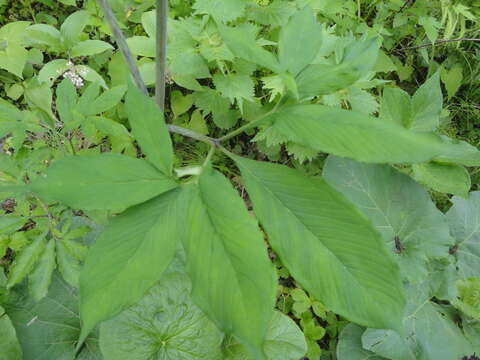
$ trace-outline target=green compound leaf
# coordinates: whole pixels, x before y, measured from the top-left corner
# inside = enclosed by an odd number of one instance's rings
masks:
[[[447,213],[447,215],[452,235],[455,239],[456,245],[452,248],[452,252],[456,258],[458,271],[461,279],[465,279],[475,277],[480,277],[480,192],[471,192],[469,198],[465,199],[458,197],[453,197],[452,201],[453,205]]]
[[[297,171],[284,166],[253,161],[235,156],[234,158],[242,173],[247,190],[252,200],[255,212],[268,235],[271,245],[295,279],[316,298],[333,311],[353,321],[363,325],[382,328],[399,328],[405,302],[398,267],[388,253],[381,236],[366,218],[347,200],[321,179],[308,177]]]
[[[26,286],[17,287],[4,306],[17,332],[17,336],[23,351],[23,360],[40,360],[47,359],[70,360],[74,358],[75,347],[80,331],[80,318],[78,312],[78,298],[76,290],[64,282],[59,275],[55,273],[48,295],[39,302],[35,302],[28,294],[28,290]],[[77,359],[86,360],[102,360],[96,336],[92,335],[86,341],[85,345],[78,354]]]
[[[448,252],[453,243],[446,218],[436,207],[423,187],[407,176],[387,165],[366,164],[347,159],[330,156],[325,165],[323,174],[327,182],[352,202],[362,213],[368,217],[382,235],[385,242],[399,265],[403,277],[413,282],[421,282],[428,276],[429,270],[428,263],[431,259],[448,256]]]
[[[89,210],[115,209],[124,208],[141,203],[158,195],[172,189],[177,186],[174,181],[158,171],[146,161],[116,154],[106,153],[101,155],[87,156],[72,156],[55,162],[47,171],[45,176],[37,178],[27,188],[46,201],[59,201],[74,208]]]
[[[38,261],[38,263],[33,271],[29,276],[29,284],[30,292],[32,296],[35,301],[39,301],[47,295],[50,284],[51,284],[52,276],[56,266],[55,257],[56,259],[55,246],[55,239],[50,239],[46,245],[44,250]]]
[[[103,323],[100,328],[100,348],[106,360],[136,360],[159,359],[192,360],[204,359],[213,360],[223,360],[220,347],[223,335],[192,301],[190,297],[191,285],[187,275],[179,271],[170,271],[163,275],[159,283],[151,289],[145,297],[137,304],[126,310],[113,319]]]
[[[81,303],[80,307],[83,324],[81,342],[88,334],[99,322],[111,318],[140,299],[158,280],[173,259],[179,238],[178,220],[182,215],[177,212],[178,190],[174,190],[128,210],[115,218],[109,223],[90,250],[81,273],[80,283]]]
[[[227,22],[232,21],[243,15],[245,10],[246,5],[246,1],[242,0],[196,0],[193,7],[196,11],[196,14],[206,14],[212,16],[216,21],[223,22]]]
[[[307,350],[307,346],[305,337],[300,329],[291,318],[277,311],[276,311],[271,321],[264,346],[264,350],[268,360],[275,360],[279,359],[286,360],[297,360],[303,357]],[[223,345],[224,353],[224,360],[253,360],[245,347],[236,341],[232,336],[225,340]]]
[[[319,105],[297,105],[284,108],[265,119],[274,122],[272,127],[287,139],[313,149],[339,156],[351,158],[359,161],[377,163],[420,163],[435,159],[444,162],[454,162],[469,166],[480,165],[480,152],[472,146],[462,142],[458,142],[429,133],[421,133],[410,131],[392,123],[383,122],[378,119],[360,113]]]
[[[299,11],[293,16],[285,27],[280,31],[279,48],[279,58],[280,64],[284,70],[295,76],[315,59],[320,49],[323,37],[316,35],[321,33],[321,25],[317,23],[315,15],[310,6],[306,6],[303,10]]]
[[[233,28],[224,26],[220,28],[220,34],[229,48],[237,57],[267,68],[274,72],[281,73],[281,67],[276,57],[270,52],[261,47],[256,41],[254,35],[240,28]]]
[[[187,253],[187,269],[193,284],[193,299],[197,304],[222,331],[235,336],[246,346],[256,360],[265,359],[262,349],[269,324],[273,313],[276,285],[274,269],[269,259],[263,237],[254,218],[247,211],[245,205],[232,186],[220,173],[207,170],[200,176],[198,186],[188,186],[184,191],[186,209],[185,214],[186,237],[183,242]]]
[[[138,141],[143,151],[147,156],[148,161],[164,173],[170,175],[172,171],[174,153],[173,153],[172,142],[167,128],[165,122],[163,113],[158,106],[135,86],[130,83],[126,98],[126,109],[133,132],[134,136]]]
[[[23,360],[22,351],[19,342],[18,343],[16,332],[9,317],[5,312],[4,308],[0,307],[0,360]]]

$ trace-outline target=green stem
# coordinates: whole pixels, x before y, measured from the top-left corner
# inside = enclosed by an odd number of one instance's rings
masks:
[[[263,120],[272,114],[276,112],[281,103],[283,99],[283,96],[277,103],[272,110],[262,115],[256,119],[233,131],[222,137],[218,139],[218,142],[223,142],[228,140],[239,135],[245,131],[260,124]]]
[[[207,156],[202,166],[202,170],[206,168],[211,162],[211,160],[216,150],[217,146],[213,144],[212,144]]]
[[[156,95],[156,102],[163,111],[165,108],[165,90],[166,68],[167,37],[168,11],[168,0],[156,0],[157,7],[156,18]]]
[[[125,37],[119,26],[114,14],[110,6],[106,0],[98,0],[100,5],[101,6],[108,23],[112,31],[113,36],[119,48],[123,55],[129,69],[138,88],[148,95],[148,91],[142,78],[139,69],[133,56],[130,50]]]

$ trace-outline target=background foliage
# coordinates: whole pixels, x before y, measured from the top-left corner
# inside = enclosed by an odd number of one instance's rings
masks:
[[[166,121],[215,138],[254,119],[280,96],[320,94],[316,101],[336,115],[346,108],[418,131],[429,129],[479,147],[480,89],[480,5],[474,0],[401,1],[273,0],[183,1],[171,0]],[[288,165],[310,175],[324,175],[327,181],[360,209],[380,231],[399,263],[408,296],[408,337],[385,330],[365,329],[343,319],[296,283],[273,250],[269,253],[280,279],[277,291],[277,312],[268,331],[267,354],[271,359],[298,359],[306,353],[307,359],[460,359],[461,354],[480,353],[479,236],[478,232],[479,204],[478,194],[480,179],[477,167],[427,164],[407,166],[367,165],[325,155],[330,149],[318,148],[308,137],[292,134],[286,126],[261,126],[258,134],[251,131],[228,142],[228,148],[237,154]],[[128,71],[95,0],[0,1],[0,180],[13,187],[23,178],[33,182],[54,162],[72,154],[91,155],[107,152],[135,157],[140,154],[136,141],[148,135],[132,129],[127,91]],[[8,189],[1,196],[0,241],[0,348],[8,349],[4,359],[37,359],[39,354],[54,359],[73,353],[79,332],[64,329],[79,328],[77,294],[80,270],[89,248],[111,214],[124,210],[125,198],[106,212],[77,198],[71,208],[26,195],[12,197]],[[250,359],[247,350],[233,338],[224,338],[187,295],[191,286],[184,272],[173,265],[165,279],[137,304],[90,335],[78,358],[87,359],[122,359],[157,351],[173,335],[184,322],[187,329],[164,355],[182,359]],[[277,60],[263,54],[261,67],[240,56],[241,44],[233,44],[238,37],[269,50],[282,41],[280,30],[308,3],[316,13],[319,25],[300,19],[306,28],[313,27],[322,43],[318,54],[302,53],[303,48],[289,49],[328,69],[335,63],[350,67],[348,72],[336,67],[331,80],[324,78],[318,88],[309,73],[298,90],[287,76],[273,75],[264,68],[275,68]],[[110,0],[149,89],[154,86],[154,1]],[[165,163],[154,164],[168,174],[174,168],[188,174],[208,153],[208,145],[173,135],[175,154]],[[228,175],[249,205],[244,189],[253,180],[242,179],[232,160],[223,154],[214,154],[215,168]],[[139,194],[131,194],[130,206],[144,201],[160,187],[172,186],[160,178],[153,188],[139,187]],[[183,340],[201,336],[201,346],[184,349]],[[57,338],[60,326],[63,345],[48,347],[49,339]],[[288,62],[292,53],[278,53],[279,61]],[[438,329],[449,335],[448,349]],[[133,342],[118,346],[127,333]],[[132,326],[154,317],[154,323]],[[456,283],[457,269],[463,280]],[[43,341],[29,344],[37,336]],[[42,193],[40,178],[36,191]],[[139,165],[137,172],[149,172]],[[291,73],[299,72],[292,64]],[[158,320],[153,314],[164,313]]]

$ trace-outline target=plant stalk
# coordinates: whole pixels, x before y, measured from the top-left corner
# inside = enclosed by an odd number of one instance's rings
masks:
[[[156,101],[163,112],[165,108],[165,96],[166,64],[167,42],[168,9],[168,0],[157,0],[156,3],[157,7],[156,18],[156,94],[155,92]]]

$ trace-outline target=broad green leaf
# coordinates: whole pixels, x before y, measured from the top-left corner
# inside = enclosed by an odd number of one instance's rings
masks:
[[[467,200],[456,196],[452,198],[453,205],[447,213],[447,217],[449,222],[451,233],[455,240],[456,244],[452,249],[457,261],[456,265],[461,279],[465,279],[473,277],[480,277],[480,192],[471,192]]]
[[[81,302],[80,309],[83,324],[81,342],[99,322],[111,318],[141,299],[145,294],[158,280],[173,259],[179,241],[178,217],[184,215],[177,212],[177,201],[179,194],[179,190],[175,190],[129,209],[118,216],[113,218],[98,238],[89,252],[82,271],[80,281]]]
[[[458,293],[457,299],[453,303],[454,306],[473,319],[480,320],[480,277],[479,277],[456,281]]]
[[[40,83],[47,82],[51,87],[55,80],[64,74],[69,68],[68,61],[64,59],[56,59],[49,62],[43,66],[39,73],[37,78]]]
[[[205,359],[212,360],[222,360],[221,343],[223,336],[215,326],[192,301],[190,297],[191,286],[189,278],[185,273],[178,271],[170,271],[163,276],[158,284],[152,288],[142,300],[113,319],[103,323],[100,328],[100,347],[104,356],[105,360],[146,360],[151,358],[160,359],[191,360]]]
[[[350,87],[346,92],[346,96],[345,98],[348,102],[352,110],[361,113],[368,115],[374,114],[378,112],[379,106],[376,99],[374,95],[367,91],[356,87]]]
[[[6,215],[2,215],[0,218],[0,234],[6,234],[13,233],[20,229],[26,222],[27,220],[23,217],[16,215],[12,214],[8,214]]]
[[[52,111],[52,98],[53,96],[52,91],[48,83],[41,83],[41,84],[36,81],[31,81],[33,82],[29,83],[25,90],[25,99],[30,106],[34,108],[38,108],[48,114],[51,119],[56,119]]]
[[[262,4],[255,3],[249,4],[247,11],[247,18],[256,22],[262,25],[265,25],[275,27],[286,25],[291,15],[295,13],[296,9],[294,3],[285,2],[282,0],[273,0],[270,4],[266,6]]]
[[[33,271],[29,276],[29,287],[32,298],[36,301],[40,301],[42,299],[47,295],[49,286],[50,286],[53,272],[56,266],[55,259],[55,239],[50,239],[46,245],[44,250],[38,261],[37,265]]]
[[[99,97],[100,93],[100,85],[97,83],[91,83],[84,91],[80,97],[78,101],[78,103],[76,107],[76,110],[82,114],[88,114],[90,111],[90,107],[93,102]]]
[[[347,65],[355,71],[362,75],[372,70],[377,62],[378,57],[379,53],[379,42],[377,38],[372,38],[366,40],[354,41],[346,47],[342,63]]]
[[[434,44],[438,37],[438,31],[441,26],[437,19],[436,19],[432,16],[420,16],[418,21],[419,25],[423,26],[424,29],[428,39]]]
[[[173,155],[172,142],[168,130],[165,123],[164,114],[156,104],[136,87],[130,83],[126,98],[126,109],[131,127],[134,135],[143,151],[146,155],[149,162],[166,174],[170,175],[172,171],[173,161],[174,153]]]
[[[176,90],[178,91],[173,91],[171,94],[171,106],[174,116],[177,117],[187,112],[193,105],[194,99],[193,95],[183,95],[180,91]]]
[[[248,213],[242,200],[232,186],[220,173],[208,169],[200,176],[198,186],[192,185],[184,189],[185,201],[189,203],[185,213],[186,236],[184,242],[187,255],[187,269],[193,284],[192,296],[197,305],[210,317],[223,332],[236,336],[258,360],[265,358],[261,350],[273,312],[276,283],[273,267],[269,259],[263,237],[254,218]]]
[[[455,96],[458,91],[462,85],[463,77],[463,69],[461,65],[456,65],[449,70],[445,69],[441,69],[441,79],[444,84],[448,94],[448,98],[450,99]]]
[[[133,54],[141,56],[151,57],[155,57],[156,50],[155,49],[156,44],[154,39],[144,36],[135,36],[127,39],[127,43],[129,47]]]
[[[356,82],[359,78],[356,72],[351,68],[345,65],[314,64],[307,67],[297,76],[297,83],[299,95],[301,99],[305,98],[330,94],[346,88]]]
[[[25,31],[31,23],[28,21],[13,21],[15,22],[10,22],[6,24],[0,28],[0,39],[6,40],[9,42],[13,42],[19,44],[23,44],[25,40]]]
[[[267,68],[275,72],[280,73],[281,69],[280,65],[276,57],[270,52],[258,45],[253,34],[247,32],[240,28],[233,28],[224,26],[220,28],[220,33],[229,48],[236,56],[248,61]]]
[[[338,360],[384,360],[385,358],[378,356],[371,352],[367,350],[363,349],[361,339],[364,329],[354,324],[348,324],[342,331],[340,334],[338,343],[336,353]]]
[[[75,71],[84,79],[90,82],[99,84],[101,86],[105,89],[109,89],[108,88],[102,76],[94,70],[88,66],[84,65],[79,65],[75,66]]]
[[[88,12],[84,10],[80,10],[75,12],[67,17],[61,26],[60,31],[64,45],[68,49],[75,45],[79,40],[80,36],[87,24],[89,20],[90,16]]]
[[[22,46],[14,43],[10,43],[4,51],[0,51],[0,68],[4,69],[17,76],[22,78],[23,70],[27,62],[28,54],[27,50]]]
[[[57,86],[56,93],[56,108],[59,115],[64,124],[70,123],[74,120],[72,111],[77,103],[78,97],[76,89],[71,80],[66,78]]]
[[[467,197],[471,186],[470,174],[466,168],[462,166],[449,164],[442,164],[431,162],[432,163],[420,164],[414,164],[412,168],[413,170],[413,178],[417,181],[437,191],[461,196],[463,197]]]
[[[80,330],[80,318],[78,312],[78,298],[76,290],[67,284],[55,273],[48,295],[39,302],[28,296],[28,290],[26,286],[17,287],[4,306],[16,330],[19,341],[23,351],[23,360],[70,360],[74,358],[74,351]],[[102,360],[96,336],[93,335],[87,339],[86,344],[78,354],[77,359],[86,360]]]
[[[95,115],[100,114],[113,108],[119,104],[124,95],[126,91],[126,86],[116,86],[106,91],[92,102],[89,106],[86,113],[83,115]]]
[[[29,26],[26,30],[26,36],[31,39],[35,43],[49,46],[52,51],[58,51],[61,46],[61,34],[57,29],[52,26],[44,24],[36,24]]]
[[[245,10],[246,2],[243,0],[224,0],[220,1],[216,0],[195,0],[193,7],[196,14],[205,14],[209,15],[217,21],[222,22],[227,22],[232,21],[243,15]]]
[[[40,257],[44,251],[46,241],[45,237],[45,233],[37,236],[30,245],[29,245],[18,255],[14,264],[9,270],[9,275],[7,284],[7,288],[10,288],[19,283],[27,276],[34,267]]]
[[[416,355],[419,351],[418,347],[415,343],[415,338],[404,339],[396,332],[391,330],[367,329],[361,337],[361,343],[364,349],[391,360],[418,360]]]
[[[301,285],[330,309],[354,322],[367,326],[385,328],[398,328],[403,311],[404,300],[398,267],[388,253],[381,236],[366,218],[348,201],[320,178],[308,177],[300,172],[281,165],[253,161],[234,156],[234,158],[241,171],[256,214],[267,233],[272,247],[293,276]]]
[[[0,360],[23,360],[22,351],[20,345],[18,342],[15,330],[10,319],[3,308],[0,305]]]
[[[418,163],[436,159],[443,161],[451,161],[470,166],[480,163],[480,152],[475,148],[465,143],[455,143],[431,133],[419,133],[410,131],[392,123],[384,122],[378,119],[360,113],[319,105],[297,105],[284,108],[271,115],[266,120],[274,121],[273,128],[287,139],[316,150],[354,159],[360,161],[378,163],[386,162],[391,163]]]
[[[408,127],[412,130],[417,131],[432,131],[438,128],[443,105],[443,96],[440,85],[440,72],[438,71],[420,87],[412,97],[412,110],[414,117],[411,123]]]
[[[106,42],[99,40],[86,40],[78,43],[71,49],[70,54],[71,57],[91,56],[94,55],[99,54],[107,50],[113,50],[113,46]]]
[[[319,52],[322,41],[320,25],[317,23],[315,14],[310,6],[306,6],[303,10],[298,11],[290,20],[286,26],[280,31],[279,44],[279,58],[280,64],[284,70],[288,71],[291,75],[295,76],[307,66],[313,62]]]
[[[410,95],[401,89],[397,88],[388,87],[383,90],[383,93],[380,110],[380,118],[383,120],[390,121],[406,128],[411,124],[413,116],[413,112]]]
[[[280,312],[276,311],[270,323],[264,346],[264,351],[268,360],[275,360],[279,359],[286,360],[297,360],[306,354],[307,347],[305,337],[302,332],[292,319]],[[223,360],[253,360],[244,346],[237,342],[233,337],[229,337],[224,342],[223,346],[225,355]]]
[[[453,244],[446,218],[436,207],[423,187],[418,184],[409,177],[387,165],[366,164],[332,156],[328,158],[323,171],[324,178],[330,185],[340,192],[358,208],[362,213],[368,217],[382,235],[384,241],[400,267],[401,272],[404,278],[417,283],[424,280],[428,275],[428,260],[438,257],[447,257],[449,249]]]
[[[58,267],[59,272],[65,281],[71,286],[75,288],[79,288],[79,281],[81,269],[81,265],[80,260],[71,253],[67,246],[65,242],[60,240],[56,242],[56,246],[55,250],[56,254],[56,259]]]
[[[112,153],[82,157],[78,156],[69,157],[56,161],[47,171],[46,175],[38,177],[27,188],[48,202],[53,201],[60,201],[69,206],[87,210],[114,209],[124,208],[141,203],[175,187],[176,183],[157,170],[146,161]]]
[[[464,335],[452,316],[447,309],[429,300],[429,296],[425,293],[424,284],[417,287],[410,287],[408,291],[409,302],[407,305],[404,322],[404,336],[400,337],[393,333],[382,330],[373,331],[369,329],[364,335],[364,346],[380,352],[389,359],[398,360],[437,359],[442,360],[461,359],[474,353],[473,346]]]

